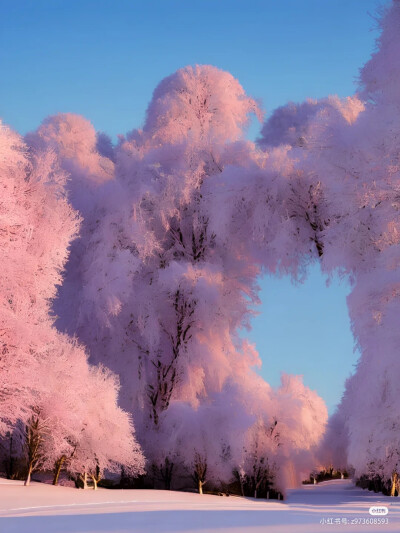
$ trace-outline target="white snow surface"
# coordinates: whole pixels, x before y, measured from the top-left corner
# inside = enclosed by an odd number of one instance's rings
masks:
[[[147,490],[80,490],[68,487],[56,487],[35,482],[29,487],[24,487],[22,482],[0,479],[0,533],[192,533],[256,533],[275,532],[279,533],[348,532],[400,532],[400,505],[397,500],[357,488],[348,480],[335,480],[288,491],[287,499],[283,502],[247,498],[206,495],[169,491]],[[353,519],[371,519],[369,507],[384,504],[389,510],[389,524],[351,524]],[[333,518],[333,524],[319,523],[324,519]],[[347,520],[347,524],[336,524],[334,519]]]

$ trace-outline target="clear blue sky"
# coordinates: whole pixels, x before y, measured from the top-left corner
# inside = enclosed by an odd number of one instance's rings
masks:
[[[260,99],[267,112],[287,102],[336,94],[344,96],[354,93],[358,69],[370,56],[376,35],[374,19],[370,16],[382,2],[375,0],[27,0],[0,0],[0,115],[4,121],[22,133],[35,129],[45,116],[62,111],[80,113],[92,121],[96,129],[106,131],[114,137],[142,124],[145,111],[153,90],[162,78],[186,64],[211,64],[231,72],[252,96]],[[264,362],[262,373],[271,384],[278,384],[281,371],[303,374],[305,382],[323,396],[331,410],[341,396],[344,382],[356,360],[345,301],[348,288],[334,281],[328,290],[316,267],[304,285],[295,288],[287,279],[264,278],[261,282],[262,313],[255,319],[250,337],[257,345]],[[253,138],[258,132],[254,123],[249,134]]]

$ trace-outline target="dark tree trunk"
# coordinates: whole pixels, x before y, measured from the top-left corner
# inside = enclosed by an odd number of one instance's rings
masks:
[[[63,465],[65,461],[66,457],[64,455],[58,459],[55,464],[53,481],[52,483],[53,485],[57,485],[58,483],[60,473]]]

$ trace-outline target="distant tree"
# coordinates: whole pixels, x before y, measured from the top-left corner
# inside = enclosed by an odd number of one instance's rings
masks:
[[[279,444],[279,434],[277,430],[278,420],[273,420],[270,426],[266,426],[262,419],[258,419],[248,430],[245,441],[243,451],[243,457],[240,466],[237,470],[242,488],[243,492],[245,487],[256,499],[261,492],[265,493],[273,484],[276,473],[277,466],[275,460]]]

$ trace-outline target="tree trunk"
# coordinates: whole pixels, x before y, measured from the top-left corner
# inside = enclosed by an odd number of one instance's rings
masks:
[[[11,435],[10,437],[9,456],[9,462],[7,476],[8,479],[12,479],[13,473],[14,467],[13,469],[14,460],[12,452],[12,447],[13,439]]]
[[[170,461],[168,457],[166,457],[163,464],[160,465],[160,472],[162,480],[164,481],[166,490],[171,490],[172,482],[172,478],[174,467],[174,463]]]
[[[65,460],[65,456],[63,456],[55,462],[54,475],[52,484],[55,485],[59,484],[58,483],[59,477],[63,464]]]
[[[92,475],[90,476],[93,482],[93,488],[94,490],[98,490],[98,485],[97,485],[100,480],[100,476],[97,478],[96,476]]]
[[[391,491],[390,496],[393,497],[394,497],[396,492],[398,481],[398,474],[399,473],[395,472],[392,474],[391,483]]]
[[[24,484],[24,486],[28,486],[30,485],[32,470],[32,464],[30,463],[28,467],[28,471]]]
[[[262,485],[262,478],[260,479],[256,482],[255,481],[255,486],[254,497],[256,500],[258,492],[258,488]]]
[[[199,478],[198,483],[198,490],[199,494],[203,494],[203,487],[202,489],[204,482],[202,482]]]
[[[83,489],[86,490],[88,488],[87,483],[87,474],[85,471],[82,475],[81,473],[79,477],[83,484]]]

